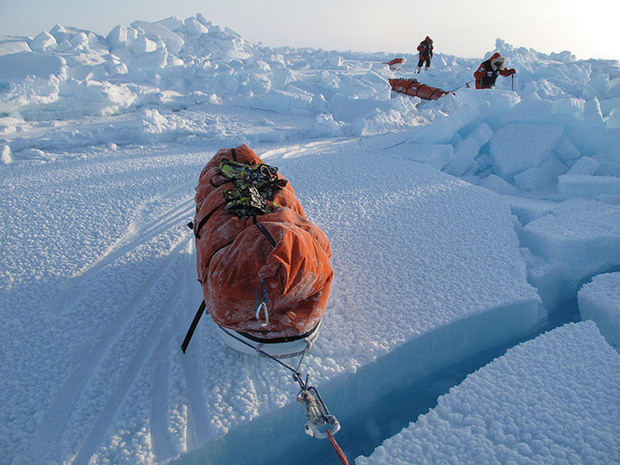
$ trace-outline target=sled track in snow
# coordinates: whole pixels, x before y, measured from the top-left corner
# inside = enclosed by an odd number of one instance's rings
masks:
[[[105,407],[88,435],[84,440],[79,452],[72,464],[76,465],[87,464],[91,456],[95,453],[97,448],[104,440],[109,426],[113,423],[116,414],[126,397],[143,365],[151,353],[155,352],[165,335],[166,328],[170,325],[165,321],[171,319],[174,313],[166,310],[176,308],[175,303],[181,301],[185,286],[176,286],[179,281],[178,277],[174,280],[173,291],[157,310],[147,333],[142,339],[138,347],[134,352],[130,362],[123,371],[121,378],[122,382],[118,384]],[[168,269],[172,268],[173,262],[178,259],[179,249],[184,244],[179,244],[167,261],[168,263],[160,274],[160,278],[164,277]],[[167,403],[164,398],[153,397],[161,402],[159,408],[163,408]]]
[[[147,208],[149,203],[145,203],[137,213],[137,217],[129,226],[127,233],[114,244],[95,262],[89,265],[83,270],[75,276],[66,281],[62,286],[64,290],[68,290],[77,286],[84,280],[91,279],[92,274],[101,270],[119,258],[141,245],[147,243],[160,234],[170,228],[183,224],[184,220],[191,216],[188,212],[194,208],[193,197],[184,199],[180,204],[162,213],[151,222],[142,226],[144,212]]]
[[[168,338],[161,336],[153,352],[155,364],[153,379],[153,388],[150,409],[150,413],[153,442],[152,446],[154,455],[159,462],[174,456],[176,451],[174,444],[167,428],[168,422],[167,408],[170,389],[171,358],[169,349],[170,345]]]
[[[204,356],[205,352],[201,346],[200,337],[193,341],[195,348],[180,356],[180,363],[187,392],[188,412],[188,448],[198,448],[214,436],[208,421],[209,416],[207,410],[206,403],[200,381],[203,377],[202,366],[199,359]],[[187,303],[187,307],[179,309],[179,314],[182,318],[173,319],[174,329],[178,342],[176,353],[180,353],[180,342],[187,329],[187,322],[191,321],[191,306],[201,299],[202,295],[197,291],[197,296],[192,304]],[[193,262],[192,265],[185,268],[185,283],[194,282],[195,276],[189,276],[191,270],[195,269]]]
[[[147,313],[150,321],[147,332],[132,343],[131,356],[120,361],[118,368],[120,375],[116,372],[107,375],[117,380],[111,394],[102,402],[98,398],[96,406],[99,410],[89,430],[84,431],[81,439],[74,436],[66,438],[70,443],[79,442],[78,450],[63,449],[59,451],[63,456],[53,458],[65,460],[70,456],[74,457],[71,463],[84,465],[105,439],[109,429],[139,373],[151,355],[156,359],[154,371],[157,378],[153,394],[151,414],[155,425],[164,425],[167,405],[170,356],[166,354],[169,341],[175,334],[165,334],[164,328],[170,327],[169,321],[176,315],[183,315],[177,307],[183,303],[188,292],[187,280],[179,278],[178,268],[189,268],[187,263],[179,265],[179,261],[188,261],[181,253],[191,247],[191,239],[188,235],[173,245],[157,267],[150,272],[106,328],[102,329],[100,339],[90,344],[80,361],[80,365],[69,375],[48,409],[35,441],[37,463],[43,463],[47,453],[55,449],[54,445],[62,441],[66,432],[71,429],[73,412],[81,407],[88,409],[88,390],[97,387],[93,384],[98,375],[106,376],[106,364],[110,365],[109,357],[115,346],[119,345],[134,318],[139,318],[149,304],[152,289],[159,284],[171,289],[155,307],[151,306]],[[108,266],[140,246],[148,243],[171,228],[183,225],[185,220],[191,216],[192,200],[187,198],[150,221],[134,221],[126,234],[99,260],[70,281],[63,291],[51,302],[53,306],[72,301],[77,297],[77,293],[87,292],[90,283],[95,283],[103,270]],[[154,431],[154,448],[162,458],[175,455],[169,432],[163,431]],[[141,210],[145,210],[149,204],[145,204]]]
[[[263,160],[268,161],[274,159],[283,158],[285,159],[308,155],[309,154],[321,152],[324,148],[332,148],[341,145],[347,145],[360,139],[356,138],[354,139],[348,138],[335,141],[332,140],[324,141],[318,141],[295,145],[288,145],[282,148],[269,150],[260,155]]]

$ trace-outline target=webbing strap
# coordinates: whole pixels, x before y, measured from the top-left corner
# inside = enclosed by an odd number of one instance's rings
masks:
[[[204,268],[203,274],[202,276],[204,277],[207,271],[211,261],[215,254],[226,247],[230,245],[235,241],[233,240],[232,240],[215,250],[209,258]],[[202,283],[201,279],[199,281]]]
[[[417,83],[417,80],[413,79],[412,79],[406,89],[404,93],[408,93],[409,89],[413,86],[414,83]],[[417,91],[416,89],[416,93],[417,95]]]
[[[336,441],[332,433],[331,434],[331,430],[327,429],[327,432],[328,438],[331,444],[342,463],[344,465],[349,465],[349,463],[344,453]]]
[[[185,353],[191,339],[194,333],[198,323],[204,312],[206,307],[205,301],[203,300],[199,307],[199,308],[191,324],[187,333],[181,346],[183,353]]]
[[[277,344],[295,341],[308,338],[320,327],[320,322],[307,332],[299,335],[291,336],[287,336],[272,338],[268,339],[255,336],[246,332],[236,331],[238,333],[242,336],[253,341],[267,346],[270,344]]]
[[[260,231],[267,239],[273,247],[276,247],[276,242],[274,238],[273,237],[261,223],[257,222],[255,224]]]
[[[201,220],[196,229],[195,234],[196,239],[200,239],[200,234],[199,234],[201,229],[212,216],[218,209],[225,205],[225,203],[222,203],[213,209]]]

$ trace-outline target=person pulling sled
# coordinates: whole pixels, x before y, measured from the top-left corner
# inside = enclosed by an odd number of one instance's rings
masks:
[[[507,77],[515,74],[516,72],[515,68],[509,69],[505,69],[505,58],[501,56],[498,52],[495,52],[489,59],[481,63],[479,67],[474,74],[475,80],[475,89],[490,89],[494,87],[498,74]]]

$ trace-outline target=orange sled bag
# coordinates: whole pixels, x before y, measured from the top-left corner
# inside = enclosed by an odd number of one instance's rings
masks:
[[[305,338],[317,330],[327,305],[333,274],[330,263],[331,251],[327,237],[317,226],[308,220],[290,184],[277,172],[277,168],[266,165],[246,144],[232,149],[223,149],[217,152],[201,172],[195,196],[196,210],[192,227],[194,231],[197,255],[197,275],[202,287],[205,307],[215,323],[229,334],[240,335],[258,343],[285,342]]]
[[[389,79],[390,86],[393,91],[426,100],[436,100],[450,92],[423,84],[414,79]]]

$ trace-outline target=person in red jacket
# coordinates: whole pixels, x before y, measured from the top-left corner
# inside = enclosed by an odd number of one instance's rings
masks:
[[[417,48],[417,50],[419,53],[419,60],[417,68],[416,73],[420,72],[425,62],[426,64],[426,69],[429,69],[431,61],[433,54],[433,43],[432,39],[427,35],[426,38],[421,42]]]
[[[481,63],[474,75],[475,79],[475,85],[476,89],[489,89],[494,87],[498,74],[500,74],[505,77],[510,76],[516,73],[516,69],[505,69],[505,58],[501,56],[498,52],[495,52],[489,59]]]

